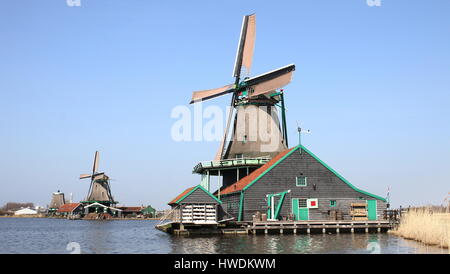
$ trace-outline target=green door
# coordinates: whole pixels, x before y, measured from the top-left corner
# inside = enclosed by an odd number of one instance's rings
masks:
[[[309,209],[307,208],[299,208],[299,220],[309,220]]]
[[[298,198],[293,198],[292,201],[292,213],[294,216],[294,220],[299,220],[299,211],[298,202]]]
[[[377,220],[377,201],[375,200],[367,200],[368,212],[368,220]]]
[[[292,201],[292,212],[295,218],[295,220],[309,220],[309,209],[305,207],[300,207],[299,204],[299,199],[297,198],[293,198]]]

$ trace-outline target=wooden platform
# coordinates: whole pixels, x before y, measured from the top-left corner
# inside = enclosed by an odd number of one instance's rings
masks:
[[[299,234],[304,233],[308,234],[311,233],[348,233],[363,232],[367,233],[372,232],[385,232],[392,227],[390,221],[358,221],[352,220],[350,221],[277,221],[255,222],[248,225],[249,233],[256,234],[261,231],[266,234],[275,232],[280,234],[287,233]]]
[[[210,228],[203,227],[195,228],[179,229],[179,227],[172,229],[173,222],[156,227],[160,230],[171,234],[178,235],[237,235],[260,234],[293,234],[332,233],[376,233],[385,232],[392,228],[392,224],[388,221],[357,221],[351,220],[349,221],[279,221],[253,222],[243,222],[235,223],[231,226],[224,225],[220,227]]]

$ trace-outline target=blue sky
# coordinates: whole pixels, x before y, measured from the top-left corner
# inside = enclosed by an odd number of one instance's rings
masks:
[[[86,196],[89,182],[78,179],[79,174],[90,171],[95,150],[100,150],[100,168],[112,176],[112,191],[117,200],[128,205],[151,204],[159,209],[185,188],[199,183],[200,178],[190,172],[198,161],[212,159],[219,142],[174,142],[169,132],[175,120],[170,117],[172,108],[189,103],[191,91],[218,87],[234,81],[231,76],[243,14],[257,13],[257,34],[252,74],[256,75],[294,62],[297,67],[292,84],[286,87],[287,117],[291,146],[297,141],[296,120],[314,133],[303,137],[303,144],[356,186],[383,197],[390,185],[393,206],[440,204],[450,190],[450,76],[450,1],[382,0],[380,7],[369,7],[365,0],[333,1],[183,1],[81,0],[81,7],[68,7],[65,0],[22,1],[1,1],[0,17],[0,205],[10,201],[32,202],[42,205],[48,204],[53,191],[60,190],[80,201]],[[226,106],[231,98],[225,97],[204,104]]]

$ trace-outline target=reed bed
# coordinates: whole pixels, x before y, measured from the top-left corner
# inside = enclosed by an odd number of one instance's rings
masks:
[[[393,234],[403,237],[403,238],[415,240],[426,244],[440,246],[438,247],[449,248],[450,246],[450,213],[447,208],[429,207],[423,208],[415,208],[410,210],[402,216],[401,221],[397,229],[392,231]]]

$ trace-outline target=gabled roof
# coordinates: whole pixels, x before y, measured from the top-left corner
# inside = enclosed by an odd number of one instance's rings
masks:
[[[219,193],[222,195],[230,194],[242,191],[244,191],[257,181],[273,168],[280,163],[295,151],[301,148],[301,150],[307,153],[335,175],[340,179],[346,184],[354,190],[361,193],[375,198],[386,202],[386,199],[381,197],[359,189],[353,185],[338,173],[321,160],[315,155],[303,146],[300,145],[281,152],[268,162],[259,168],[240,180],[224,189]]]
[[[71,212],[79,206],[82,204],[78,203],[67,203],[69,204],[65,204],[58,208],[57,212],[62,213]]]
[[[240,191],[242,190],[270,168],[276,165],[278,161],[288,154],[288,153],[292,151],[297,147],[292,147],[294,148],[287,149],[283,151],[277,155],[268,162],[259,168],[250,173],[249,175],[245,177],[221,191],[220,190],[220,195],[224,195]]]
[[[178,200],[179,200],[193,189],[195,187],[191,187],[185,190],[176,197],[171,201],[167,204],[169,205],[174,204],[176,204]]]
[[[219,203],[221,203],[221,201],[217,199],[217,198],[204,188],[200,185],[197,185],[197,186],[189,188],[184,191],[174,199],[170,202],[169,201],[168,205],[178,204],[179,203],[187,197],[193,192],[198,189],[200,189],[202,190],[212,198],[218,202]]]

